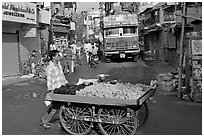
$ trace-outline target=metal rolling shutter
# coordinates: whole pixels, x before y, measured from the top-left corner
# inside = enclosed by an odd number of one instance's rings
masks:
[[[2,75],[3,77],[7,76],[18,75],[19,73],[19,62],[18,43],[18,39],[17,34],[12,34],[2,33]]]

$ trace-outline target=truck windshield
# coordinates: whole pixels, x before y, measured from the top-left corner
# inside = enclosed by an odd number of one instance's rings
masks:
[[[133,26],[127,26],[129,27],[124,27],[123,29],[123,33],[124,37],[126,35],[131,35],[136,34],[137,36],[137,27]]]
[[[105,35],[106,37],[111,36],[119,36],[119,28],[110,28],[112,29],[105,30]]]

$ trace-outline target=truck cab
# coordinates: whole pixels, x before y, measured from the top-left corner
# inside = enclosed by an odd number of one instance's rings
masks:
[[[138,30],[137,15],[133,14],[125,14],[121,15],[111,15],[107,17],[105,17],[104,22],[104,41],[105,55],[108,61],[109,60],[110,61],[112,57],[119,58],[131,58],[134,60],[132,61],[137,61],[137,56],[140,51],[138,36]]]

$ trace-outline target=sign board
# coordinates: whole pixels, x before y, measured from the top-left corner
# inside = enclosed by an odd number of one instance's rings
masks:
[[[51,15],[51,11],[48,11],[41,9],[39,11],[39,22],[42,23],[46,24],[50,24]]]
[[[128,25],[126,24],[134,25],[138,25],[138,19],[136,14],[122,14],[118,15],[112,15],[105,17],[104,18],[104,26],[115,25]]]
[[[191,40],[192,50],[192,55],[195,55],[202,54],[202,40]]]
[[[75,22],[70,22],[70,30],[75,30],[76,29],[75,26]]]
[[[2,20],[7,21],[17,22],[22,23],[32,24],[36,24],[36,4],[27,2],[2,2]]]

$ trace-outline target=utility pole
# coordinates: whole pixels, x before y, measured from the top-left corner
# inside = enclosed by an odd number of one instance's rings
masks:
[[[179,71],[178,75],[179,73],[178,88],[178,97],[181,98],[182,98],[182,89],[181,91],[182,83],[182,79],[183,67],[182,69],[183,63],[183,46],[184,34],[185,24],[185,20],[186,16],[185,18],[186,8],[186,4],[184,1],[183,6],[183,10],[182,15],[183,13],[182,19],[182,23],[181,36],[180,45],[180,49],[179,54],[180,52],[179,65]]]
[[[53,4],[51,1],[50,3],[51,16],[50,21],[49,32],[48,45],[48,52],[50,52],[50,45],[53,44],[53,26],[52,21],[53,15],[52,17],[53,8]]]
[[[89,18],[88,17],[89,17],[87,13],[87,22],[86,21],[87,25],[87,40],[89,37]]]

